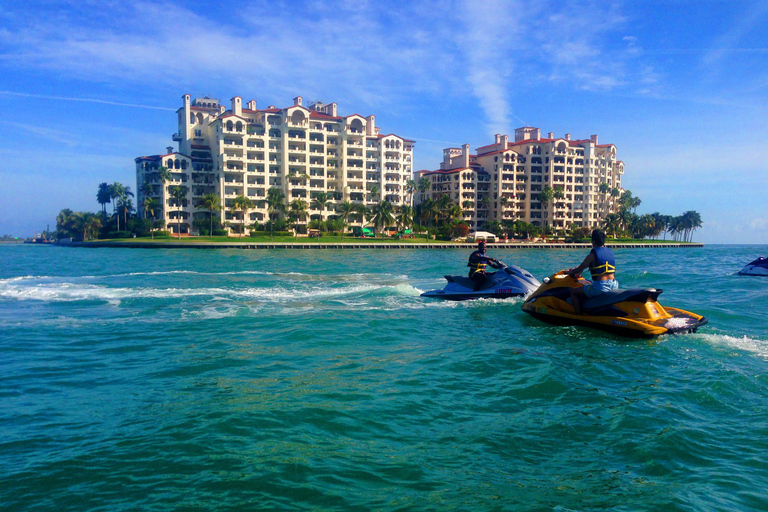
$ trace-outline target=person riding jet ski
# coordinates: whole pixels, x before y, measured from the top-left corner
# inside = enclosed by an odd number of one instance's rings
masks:
[[[503,299],[513,297],[524,297],[529,295],[538,288],[541,284],[530,272],[515,265],[508,265],[502,261],[491,258],[485,254],[485,244],[481,242],[478,246],[478,250],[474,251],[470,257],[468,265],[470,268],[469,277],[454,275],[444,275],[447,282],[446,286],[442,289],[424,292],[420,296],[440,299],[460,301],[472,299]],[[498,272],[486,273],[485,268],[489,265],[499,270]]]
[[[571,301],[577,315],[582,313],[581,303],[585,298],[590,299],[598,296],[608,291],[619,289],[619,284],[615,277],[615,254],[609,249],[604,246],[606,238],[605,233],[597,229],[592,231],[591,237],[593,248],[580,265],[567,271],[571,277],[578,277],[586,268],[590,269],[593,282],[585,287],[571,288]]]
[[[499,268],[500,264],[499,261],[486,255],[486,243],[482,241],[478,243],[477,250],[470,254],[467,266],[470,267],[468,277],[475,283],[474,290],[477,291],[482,287],[487,275],[486,272],[486,266],[490,264],[494,268]]]

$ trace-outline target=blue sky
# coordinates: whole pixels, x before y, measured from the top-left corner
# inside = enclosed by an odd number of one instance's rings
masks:
[[[344,2],[188,2],[76,1],[0,2],[0,234],[27,236],[53,225],[61,208],[96,212],[98,183],[119,181],[136,189],[133,157],[163,152],[177,128],[176,113],[184,93],[218,98],[227,103],[236,94],[259,105],[289,106],[293,97],[339,103],[340,114],[374,114],[383,133],[393,133],[416,140],[414,170],[438,168],[443,148],[469,143],[473,149],[493,142],[494,133],[508,134],[525,125],[580,139],[598,133],[600,143],[614,143],[625,166],[624,185],[643,201],[637,213],[699,211],[705,224],[694,240],[707,243],[768,243],[768,1],[542,1]]]

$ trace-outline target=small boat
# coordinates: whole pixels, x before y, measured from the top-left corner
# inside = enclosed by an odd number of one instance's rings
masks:
[[[538,288],[541,284],[533,275],[520,267],[499,262],[498,271],[486,274],[486,278],[479,289],[475,291],[475,282],[470,278],[463,276],[454,276],[448,275],[444,276],[448,283],[443,289],[425,292],[420,295],[426,297],[458,301],[483,298],[499,298],[520,297],[527,296]]]
[[[768,258],[760,257],[746,265],[739,273],[739,275],[768,276]]]
[[[544,283],[523,303],[522,310],[545,322],[561,325],[583,325],[601,329],[625,336],[634,337],[650,337],[667,334],[693,333],[708,320],[703,316],[676,308],[662,307],[657,300],[663,290],[651,288],[621,289],[609,291],[582,302],[582,314],[576,315],[570,300],[571,289],[587,285],[589,282],[580,277],[572,277],[564,270],[544,279]]]

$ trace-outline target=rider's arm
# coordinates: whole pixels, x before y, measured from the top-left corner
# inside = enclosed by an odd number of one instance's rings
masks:
[[[568,271],[568,274],[573,276],[581,274],[584,270],[588,268],[595,258],[594,253],[590,252],[581,264],[577,267],[573,268]]]

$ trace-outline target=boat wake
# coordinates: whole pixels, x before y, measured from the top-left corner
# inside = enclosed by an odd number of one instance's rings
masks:
[[[712,346],[748,352],[768,360],[768,339],[757,339],[752,337],[744,336],[740,337],[721,334],[708,334],[700,333],[695,335]]]

